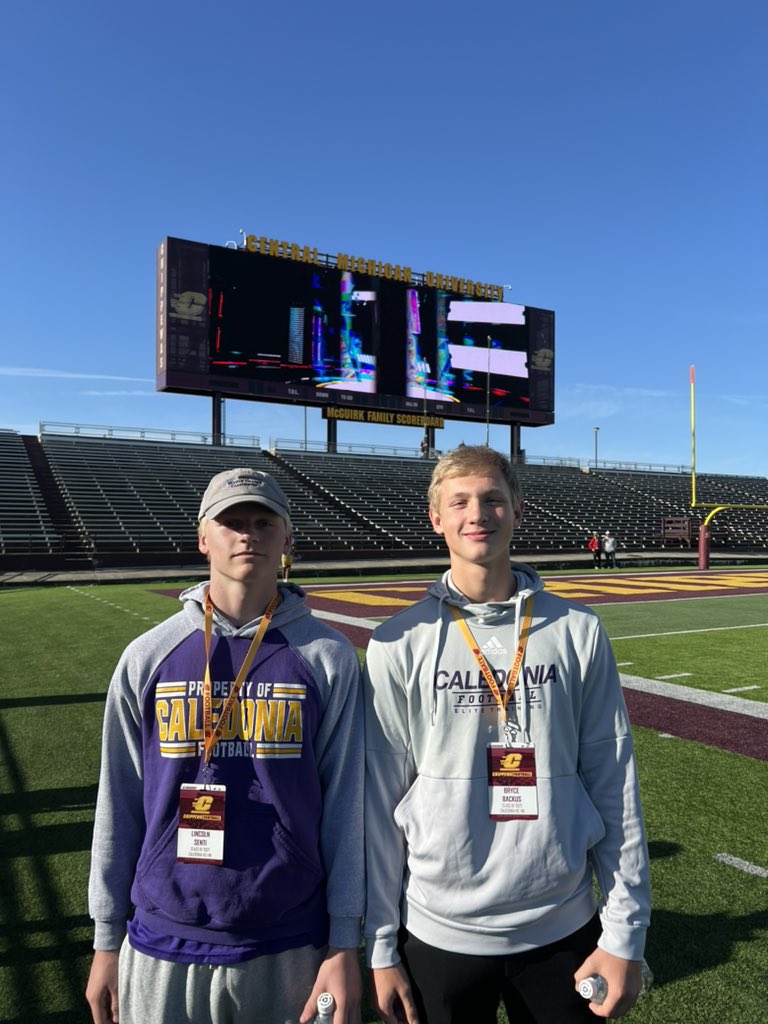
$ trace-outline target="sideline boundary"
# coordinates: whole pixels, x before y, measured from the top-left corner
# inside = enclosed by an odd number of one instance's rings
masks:
[[[691,687],[682,687],[659,681],[631,675],[619,674],[623,688],[712,709],[743,715],[768,721],[768,705],[727,694],[703,690]]]

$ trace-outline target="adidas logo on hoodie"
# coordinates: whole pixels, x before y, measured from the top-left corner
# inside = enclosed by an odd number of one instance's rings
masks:
[[[506,650],[495,636],[492,636],[481,649],[483,655],[491,659],[496,657],[503,656],[507,654]]]

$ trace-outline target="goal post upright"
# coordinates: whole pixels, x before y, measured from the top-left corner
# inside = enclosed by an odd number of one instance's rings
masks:
[[[695,431],[695,366],[691,364],[690,371],[690,409],[691,431],[691,507],[696,508],[696,454]]]
[[[756,504],[726,503],[698,503],[696,498],[695,417],[695,368],[692,364],[690,368],[691,437],[691,509],[710,509],[700,524],[698,543],[698,570],[709,570],[710,556],[710,544],[711,538],[710,523],[719,512],[731,510],[749,510],[768,511],[768,505]]]
[[[696,461],[695,406],[695,365],[690,366],[690,397],[691,419],[691,509],[697,508],[696,493]],[[710,540],[709,515],[700,523],[698,537],[698,570],[705,570],[709,569]]]

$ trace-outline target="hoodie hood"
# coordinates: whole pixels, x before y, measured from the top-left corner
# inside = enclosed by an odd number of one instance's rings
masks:
[[[511,563],[511,568],[516,581],[515,593],[506,601],[483,604],[475,604],[461,594],[453,582],[450,570],[446,571],[441,578],[429,587],[428,595],[442,603],[458,606],[469,618],[481,615],[485,621],[490,622],[496,617],[506,618],[512,609],[517,609],[526,598],[544,589],[544,583],[533,568],[521,563]]]
[[[279,583],[277,589],[281,599],[272,617],[271,628],[280,628],[310,614],[306,604],[306,594],[298,585]],[[205,581],[182,592],[179,598],[184,606],[184,613],[197,629],[204,630],[204,601],[209,588],[209,582]],[[214,607],[213,622],[213,635],[249,638],[254,635],[261,621],[262,615],[242,626],[237,626]]]
[[[525,599],[544,589],[544,583],[532,567],[512,562],[511,566],[516,582],[515,592],[507,601],[482,604],[472,603],[455,587],[449,570],[428,589],[428,598],[437,599],[438,603],[433,640],[429,679],[434,677],[443,639],[444,624],[442,610],[444,604],[459,608],[471,627],[473,620],[484,626],[504,625],[514,621],[514,635],[516,647],[520,636],[521,618],[520,609]],[[437,692],[433,688],[430,709],[430,720],[434,726],[437,707]]]

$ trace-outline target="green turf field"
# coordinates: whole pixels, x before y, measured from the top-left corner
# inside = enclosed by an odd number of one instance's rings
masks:
[[[0,888],[0,1021],[4,1024],[65,1024],[89,1021],[83,993],[89,960],[90,930],[86,906],[88,854],[96,788],[104,694],[116,659],[128,640],[177,610],[176,602],[158,593],[162,583],[0,591],[1,683],[0,695],[0,858],[3,870]],[[645,729],[635,730],[652,859],[654,913],[647,954],[658,984],[626,1019],[634,1024],[768,1024],[768,762],[735,755]],[[719,692],[755,685],[738,696],[768,702],[768,596],[602,605],[599,609],[624,672],[648,678],[672,675],[674,684]],[[755,867],[751,872],[716,859],[720,853]]]

